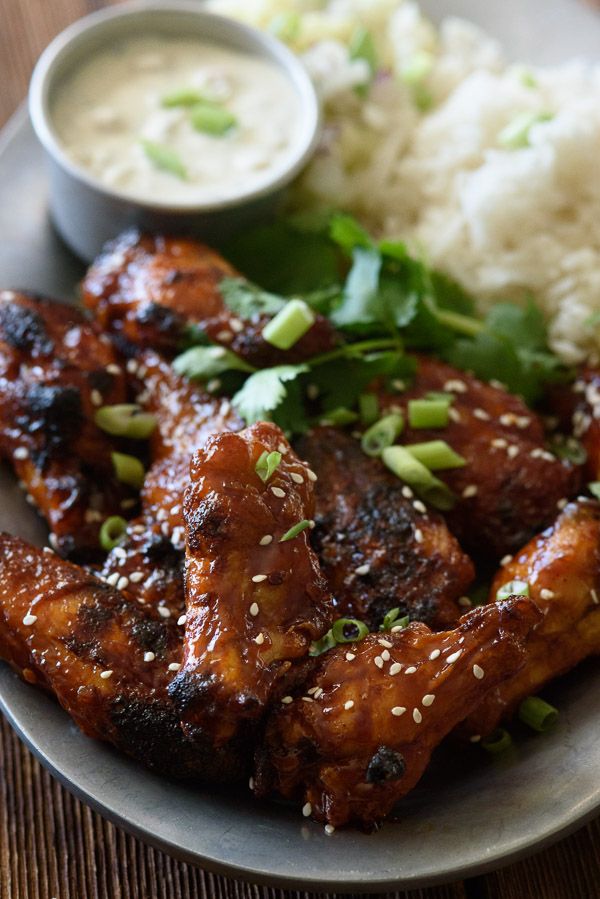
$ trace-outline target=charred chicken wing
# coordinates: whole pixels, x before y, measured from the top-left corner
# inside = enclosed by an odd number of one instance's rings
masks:
[[[267,723],[265,741],[257,756],[256,791],[259,795],[275,794],[302,801],[316,819],[334,826],[355,823],[369,829],[385,818],[397,801],[416,785],[428,763],[433,749],[486,695],[524,662],[523,640],[541,616],[532,601],[523,597],[474,610],[462,618],[455,630],[434,634],[424,624],[413,624],[403,631],[383,636],[372,634],[359,643],[338,647],[324,654],[300,697],[285,696]]]
[[[450,626],[462,615],[457,600],[466,591],[474,577],[473,565],[449,531],[441,515],[424,509],[407,488],[376,459],[369,458],[361,450],[359,442],[345,432],[331,428],[317,428],[298,442],[297,450],[309,463],[319,477],[316,485],[316,526],[312,537],[325,575],[334,594],[338,615],[360,618],[376,628],[390,609],[400,608],[400,617],[405,615],[439,629]]]
[[[482,704],[468,719],[468,731],[473,734],[485,736],[495,729],[502,718],[510,716],[522,700],[534,693],[554,678],[570,670],[587,657],[600,654],[600,504],[594,501],[581,500],[567,506],[553,526],[532,541],[507,565],[498,573],[491,590],[490,601],[494,601],[500,588],[515,581],[528,585],[529,594],[544,614],[543,623],[526,639],[526,664],[486,697]]]
[[[263,314],[243,321],[228,308],[218,287],[225,278],[239,277],[237,273],[218,253],[195,241],[168,237],[150,237],[131,230],[110,243],[89,271],[83,283],[83,300],[104,330],[118,333],[130,343],[168,353],[176,352],[187,325],[196,324],[214,342],[223,344],[257,366],[275,364],[283,358],[294,361],[328,350],[336,343],[336,335],[328,321],[319,316],[310,331],[287,353],[283,354],[263,340],[262,331],[268,319]]]
[[[224,745],[237,733],[252,731],[269,701],[297,674],[312,642],[321,637],[331,624],[332,603],[308,537],[314,507],[312,471],[299,461],[276,426],[262,422],[238,434],[226,433],[210,440],[193,458],[192,483],[185,500],[187,550],[186,571],[187,618],[183,667],[169,688],[187,733],[193,737],[197,731],[211,733],[217,746]]]

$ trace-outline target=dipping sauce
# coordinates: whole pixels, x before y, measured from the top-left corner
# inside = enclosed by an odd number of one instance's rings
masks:
[[[292,83],[277,65],[260,57],[191,38],[148,36],[128,38],[98,53],[62,81],[50,112],[57,137],[70,158],[104,185],[141,201],[191,206],[231,199],[270,184],[279,171],[285,169],[301,134],[300,103]]]

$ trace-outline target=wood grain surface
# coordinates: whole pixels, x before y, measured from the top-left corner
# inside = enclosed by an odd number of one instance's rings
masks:
[[[300,899],[309,895],[251,886],[209,874],[178,862],[121,832],[76,800],[45,772],[18,740],[4,720],[0,720],[0,899]],[[460,883],[410,893],[411,899],[600,899],[600,820],[570,838],[524,862],[486,876]],[[0,126],[4,123],[24,98],[32,65],[51,38],[74,19],[107,4],[93,0],[0,0]],[[408,893],[396,893],[395,897],[409,897]]]

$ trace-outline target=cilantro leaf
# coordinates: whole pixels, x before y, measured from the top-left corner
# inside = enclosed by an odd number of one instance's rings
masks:
[[[275,315],[286,305],[286,299],[282,297],[263,290],[242,278],[225,278],[219,285],[219,290],[227,307],[233,312],[243,318],[249,319],[254,316],[263,314]]]
[[[331,218],[330,229],[330,236],[332,241],[348,256],[352,256],[354,252],[357,248],[370,249],[375,249],[373,241],[369,235],[352,216],[341,214],[336,214]]]
[[[195,346],[185,351],[173,360],[173,368],[178,375],[186,377],[191,380],[208,380],[228,371],[253,372],[253,368],[238,356],[223,347],[217,346]]]
[[[533,351],[544,350],[547,346],[547,335],[545,323],[542,312],[530,299],[528,304],[523,307],[508,303],[498,303],[491,309],[486,318],[486,325],[489,331],[510,341],[513,346]]]
[[[269,420],[272,413],[280,407],[288,395],[288,382],[292,382],[302,374],[308,371],[308,367],[304,365],[282,365],[258,371],[249,377],[242,388],[233,396],[232,405],[248,425],[261,420]]]
[[[310,383],[318,388],[318,397],[324,414],[341,407],[352,408],[366,388],[377,378],[383,378],[388,382],[395,379],[406,380],[410,379],[416,370],[416,360],[395,351],[390,352],[374,353],[364,356],[337,360],[314,368],[310,374]]]
[[[281,463],[282,455],[279,451],[274,451],[270,453],[265,450],[259,458],[255,466],[256,473],[263,482],[266,483]]]
[[[376,250],[356,247],[353,252],[353,264],[344,288],[342,303],[331,313],[331,319],[337,327],[362,331],[381,322],[383,312],[381,300],[379,293],[379,279],[382,262],[380,254]]]

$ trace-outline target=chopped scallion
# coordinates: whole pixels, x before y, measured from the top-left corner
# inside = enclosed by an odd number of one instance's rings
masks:
[[[308,305],[303,301],[298,299],[292,299],[286,305],[263,329],[262,336],[266,342],[281,350],[288,350],[293,346],[308,332],[315,322],[315,315]]]
[[[363,452],[370,456],[380,456],[386,447],[391,447],[402,432],[404,425],[404,419],[401,413],[391,413],[381,419],[369,428],[363,435],[361,443]]]
[[[368,627],[362,622],[355,619],[343,618],[337,620],[333,625],[331,630],[334,638],[337,643],[349,643],[359,641],[363,639],[368,635],[369,631]]]
[[[337,645],[331,630],[329,630],[321,639],[312,643],[309,650],[309,655],[312,657],[318,656],[331,649]]]
[[[320,426],[341,427],[357,422],[358,418],[357,413],[343,407],[335,409],[331,410],[323,414],[319,421]]]
[[[393,473],[413,489],[420,497],[431,505],[438,509],[446,511],[452,508],[455,503],[455,497],[446,485],[436,477],[403,446],[392,446],[383,450],[382,457],[385,464]]]
[[[186,167],[178,154],[172,148],[155,142],[143,139],[141,142],[142,147],[146,156],[153,164],[158,169],[165,171],[178,177],[182,180],[187,180],[188,175]]]
[[[280,539],[280,543],[286,542],[293,539],[301,534],[305,529],[312,527],[313,522],[309,520],[304,520],[299,522],[295,525],[290,528]]]
[[[292,42],[298,38],[301,28],[301,18],[299,13],[295,11],[281,12],[273,18],[269,24],[269,29],[276,37],[285,42]]]
[[[192,107],[198,104],[208,102],[212,102],[211,99],[201,92],[193,88],[183,88],[172,92],[162,97],[161,104],[164,108],[187,107]]]
[[[382,623],[380,626],[380,631],[386,631],[394,627],[406,628],[410,622],[409,616],[399,617],[400,613],[400,608],[394,608],[385,615]]]
[[[439,440],[410,445],[405,447],[414,457],[431,471],[438,470],[459,468],[466,466],[466,460],[458,454],[444,441],[440,440]]]
[[[496,599],[498,601],[502,601],[508,599],[510,596],[517,595],[529,596],[530,588],[529,583],[521,580],[513,580],[503,585],[497,590]]]
[[[138,458],[123,453],[113,452],[111,456],[116,477],[119,481],[128,485],[135,489],[140,489],[144,483],[145,471],[143,464]]]
[[[237,119],[233,114],[223,106],[215,103],[205,102],[201,102],[192,107],[190,114],[190,120],[193,126],[197,131],[217,137],[224,136],[237,125]]]
[[[600,481],[596,481],[588,483],[588,490],[595,498],[600,499]]]
[[[505,751],[512,746],[512,739],[510,733],[503,728],[498,728],[487,737],[481,740],[481,745],[484,750],[493,755],[496,755]]]
[[[449,406],[448,402],[444,400],[423,399],[421,400],[411,400],[408,404],[408,417],[410,426],[416,429],[439,428],[443,428],[447,426],[449,422]]]
[[[557,721],[559,714],[558,710],[539,697],[531,696],[522,701],[519,707],[518,714],[521,721],[533,729],[539,732],[544,732],[553,726]]]
[[[276,451],[270,452],[264,451],[259,458],[256,464],[255,469],[256,473],[263,482],[266,484],[280,464],[282,459],[282,454]]]
[[[99,536],[100,545],[105,551],[109,552],[117,546],[122,540],[126,532],[127,526],[127,521],[120,516],[112,516],[104,521],[100,529]]]
[[[359,396],[359,409],[361,422],[366,426],[369,426],[376,422],[379,414],[379,402],[377,396],[372,393],[364,393]]]
[[[120,404],[122,405],[107,406],[100,408],[95,415],[95,422],[98,427],[109,434],[134,439],[148,439],[157,427],[157,421],[154,415],[143,412],[139,406],[131,404]]]
[[[525,112],[515,117],[500,133],[498,137],[499,144],[508,149],[521,149],[529,146],[530,140],[530,131],[534,125],[550,121],[553,117],[553,114],[547,111],[537,112]]]

